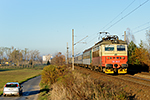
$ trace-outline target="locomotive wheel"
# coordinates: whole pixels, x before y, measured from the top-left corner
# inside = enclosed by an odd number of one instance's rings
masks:
[[[93,66],[91,66],[91,70],[93,70],[94,72],[95,68],[94,66]]]
[[[102,71],[104,74],[106,69],[104,67],[103,69],[102,67]]]
[[[102,72],[103,70],[103,68],[101,67],[99,67],[99,71]]]

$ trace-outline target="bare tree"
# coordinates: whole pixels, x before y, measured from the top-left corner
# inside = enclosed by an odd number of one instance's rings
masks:
[[[148,45],[147,48],[149,52],[150,50],[150,30],[147,30],[146,33],[147,45]]]
[[[7,50],[6,54],[9,62],[10,62],[10,58],[9,60],[11,52],[11,48],[7,48]]]
[[[22,49],[21,52],[23,56],[23,64],[24,66],[27,65],[27,59],[28,49],[26,47],[23,51]]]
[[[14,49],[12,53],[11,52],[12,61],[18,64],[16,65],[19,66],[20,65],[20,61],[22,61],[23,57],[22,52],[21,54],[20,50],[18,50]]]
[[[39,59],[40,64],[42,64],[42,60],[43,62],[42,57],[43,56],[40,56]]]
[[[32,68],[36,62],[34,61],[38,61],[40,57],[39,54],[41,53],[37,50],[31,50],[29,54],[30,54],[30,60],[32,63]]]
[[[0,47],[0,51],[1,61],[1,63],[4,56],[4,47]]]
[[[131,30],[129,29],[131,28],[127,28],[126,34],[127,32],[126,36],[127,34],[126,38],[127,42],[128,45],[131,41],[135,42],[135,38],[134,35],[133,35]]]
[[[40,58],[39,54],[41,53],[37,50],[34,50],[34,60],[36,63],[37,64],[39,62]]]
[[[6,61],[10,61],[9,57],[10,59],[11,49],[12,48],[4,47],[4,51],[6,55],[6,60],[4,61],[8,60]]]
[[[61,66],[66,64],[65,58],[64,54],[63,56],[61,52],[58,52],[54,57],[52,60],[52,64],[54,65]]]
[[[32,68],[34,64],[35,63],[39,63],[41,59],[40,56],[40,52],[37,50],[33,50],[29,51],[26,47],[24,50],[18,49],[17,49],[12,46],[11,48],[5,47],[0,47],[0,58],[1,62],[4,61],[9,61],[10,63],[10,61],[17,64],[18,67],[21,63],[22,65],[22,66],[29,63],[26,62],[30,60],[32,61]],[[5,54],[5,59],[4,57]]]
[[[27,56],[28,52],[29,52],[27,48],[25,48],[24,53],[25,64],[27,64]]]

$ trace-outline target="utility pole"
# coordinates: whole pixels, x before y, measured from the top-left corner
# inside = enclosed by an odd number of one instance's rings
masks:
[[[124,41],[126,41],[126,31],[124,31]]]
[[[74,70],[74,45],[75,45],[83,40],[89,36],[87,36],[85,37],[76,43],[74,43],[74,29],[72,29],[72,70]]]
[[[72,70],[74,70],[74,29],[72,29]]]
[[[68,51],[69,47],[68,46],[68,41],[67,44],[67,67],[68,65],[68,54],[69,56]]]

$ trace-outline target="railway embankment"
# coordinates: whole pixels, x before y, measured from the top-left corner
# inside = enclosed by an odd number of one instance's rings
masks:
[[[42,87],[39,97],[39,99],[44,99],[48,98],[52,100],[78,100],[76,99],[83,100],[127,100],[133,99],[136,97],[129,92],[125,92],[124,87],[121,87],[117,84],[112,84],[112,79],[109,78],[108,75],[102,74],[92,71],[82,68],[78,67],[80,68],[75,67],[75,71],[70,68],[66,68],[65,66],[60,67],[50,65],[44,68],[42,74],[41,89]],[[102,80],[104,79],[108,81],[106,81]]]
[[[104,73],[93,71],[91,71],[91,70],[80,67],[75,67],[76,69],[77,70],[81,72],[82,73],[89,75],[94,79],[98,79],[104,82],[109,82],[114,85],[122,89],[126,92],[130,94],[132,99],[141,100],[149,100],[150,98],[150,82],[149,80],[150,74],[145,72],[138,73],[131,75],[133,74],[117,75],[108,75]]]
[[[150,81],[150,73],[136,73],[138,74],[134,74],[134,76],[142,78],[149,79]]]

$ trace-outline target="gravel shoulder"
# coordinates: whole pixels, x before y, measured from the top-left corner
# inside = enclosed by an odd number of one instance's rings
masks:
[[[134,74],[134,76],[143,78],[150,79],[150,73],[143,72],[141,73]]]

